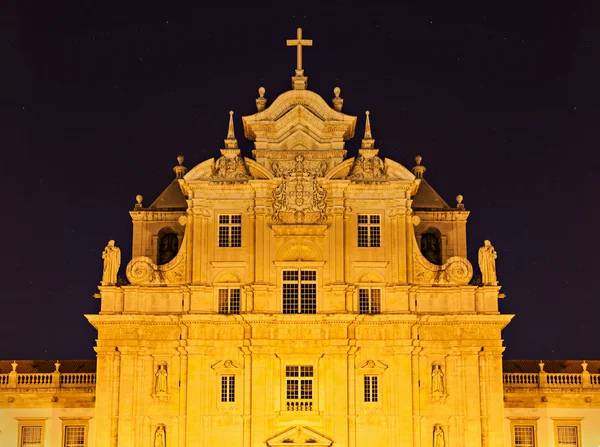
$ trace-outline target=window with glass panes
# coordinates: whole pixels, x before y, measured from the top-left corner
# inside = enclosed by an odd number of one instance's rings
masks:
[[[313,366],[286,366],[286,398],[289,400],[298,400],[305,401],[312,400],[313,396],[313,377],[314,375]]]
[[[221,376],[221,402],[235,402],[235,375],[227,375],[225,376]]]
[[[21,426],[21,438],[20,447],[42,447],[42,426]]]
[[[378,392],[378,375],[364,375],[364,402],[378,402],[379,393]]]
[[[306,314],[316,314],[316,308],[317,272],[314,270],[295,269],[297,270],[285,270],[282,272],[283,302],[283,314],[289,314],[303,313]]]
[[[558,447],[578,447],[578,437],[577,426],[557,426]]]
[[[366,214],[358,214],[358,247],[381,247],[381,220],[380,215]]]
[[[73,425],[75,426],[64,426],[64,443],[63,447],[79,447],[85,445],[85,426]]]
[[[513,429],[514,443],[514,447],[535,447],[534,427],[530,425],[514,425]]]
[[[381,289],[375,288],[359,288],[359,314],[372,314],[381,312]]]
[[[218,312],[222,314],[236,314],[240,313],[240,288],[222,288],[218,290]]]
[[[218,215],[219,222],[218,241],[218,247],[241,247],[241,214],[234,214],[232,215]]]

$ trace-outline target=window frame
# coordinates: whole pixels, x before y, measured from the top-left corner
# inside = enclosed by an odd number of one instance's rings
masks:
[[[216,233],[217,241],[217,248],[241,248],[243,243],[242,213],[218,213],[217,216],[217,229]],[[239,245],[232,245],[233,235],[233,228],[239,228]],[[222,246],[221,241],[222,228],[227,228],[227,244]],[[232,222],[232,217],[239,217],[239,222]],[[222,217],[227,217],[229,221],[221,223],[221,220]]]
[[[382,226],[383,217],[381,213],[359,213],[357,216],[357,236],[356,240],[358,248],[380,248],[383,246],[382,239]],[[366,246],[361,240],[361,227],[366,229]],[[378,222],[376,223],[371,222],[374,217],[378,217]],[[361,217],[367,217],[367,222],[361,222]],[[378,230],[376,236],[373,234],[376,227]],[[375,236],[378,244],[374,243]]]
[[[552,417],[554,424],[554,444],[556,447],[560,447],[559,443],[558,434],[558,427],[575,427],[577,430],[577,447],[582,447],[581,432],[581,420],[583,420],[583,417],[566,417],[562,418],[558,417]]]
[[[358,313],[366,315],[373,314],[381,314],[382,312],[383,291],[383,287],[379,287],[365,286],[358,285],[358,300],[357,305]],[[368,312],[361,312],[361,291],[368,291]],[[372,303],[373,301],[372,292],[375,290],[377,290],[379,294],[379,301],[378,305],[379,309],[375,313],[372,309],[373,307]]]
[[[316,368],[313,363],[300,360],[293,363],[288,363],[283,366],[283,374],[284,378],[283,385],[284,400],[287,411],[301,411],[306,412],[315,411],[316,401]],[[304,404],[311,410],[290,410],[290,402],[295,402],[301,405]],[[296,382],[296,397],[289,397],[289,382]],[[302,397],[306,390],[304,387],[309,384],[310,397]],[[292,368],[297,368],[297,375],[288,375],[293,372]]]
[[[316,314],[318,310],[318,299],[317,290],[318,292],[319,270],[316,268],[310,267],[292,267],[282,268],[280,275],[281,281],[281,310],[282,314],[291,315],[305,314],[310,315]],[[296,283],[296,299],[297,303],[296,312],[286,312],[286,285],[291,285]],[[313,307],[310,302],[310,297],[306,297],[306,302],[303,301],[303,285],[309,285],[314,286],[314,300],[314,312],[310,312],[302,311],[305,306],[308,309]],[[314,273],[314,279],[302,279],[302,272],[310,273]],[[297,279],[285,279],[285,273],[297,273]],[[291,300],[288,296],[287,301]],[[291,288],[287,290],[292,290]]]
[[[228,404],[235,403],[236,391],[236,374],[220,374],[220,385],[221,389],[220,396],[220,403]],[[226,400],[223,400],[224,396]]]
[[[363,402],[369,404],[376,404],[380,402],[380,374],[363,374]],[[367,397],[367,391],[368,393],[368,400]],[[367,386],[367,381],[369,383]]]
[[[223,315],[240,314],[242,310],[242,292],[241,287],[237,286],[225,287],[219,286],[217,283],[217,313]],[[221,308],[221,292],[226,290],[227,296],[227,311],[222,313]],[[232,291],[237,291],[238,294],[237,299],[237,312],[231,312],[232,304]]]
[[[40,447],[44,447],[45,443],[45,427],[47,418],[31,418],[23,417],[21,418],[16,418],[18,422],[18,447],[23,447],[23,441],[22,436],[23,428],[28,427],[41,427],[41,438]]]
[[[62,421],[61,436],[61,447],[65,447],[66,437],[66,431],[67,427],[80,426],[84,426],[84,442],[83,446],[87,447],[88,443],[89,423],[90,417],[59,417]]]
[[[520,427],[525,426],[533,428],[533,447],[538,447],[538,435],[537,422],[540,417],[520,417],[514,418],[510,417],[510,431],[511,447],[520,447],[521,445],[515,444],[515,427]]]

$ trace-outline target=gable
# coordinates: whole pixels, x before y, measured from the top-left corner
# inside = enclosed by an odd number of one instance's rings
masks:
[[[282,433],[266,441],[268,447],[281,446],[307,445],[314,446],[329,446],[333,445],[333,441],[310,428],[305,426],[296,426],[288,429]]]

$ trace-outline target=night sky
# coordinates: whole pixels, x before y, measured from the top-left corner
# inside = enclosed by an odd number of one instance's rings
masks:
[[[111,237],[123,251],[122,274],[131,256],[131,210],[139,193],[147,207],[173,178],[177,155],[183,154],[188,170],[205,159],[218,156],[225,137],[229,110],[235,111],[236,133],[245,156],[250,156],[251,143],[243,138],[240,116],[254,113],[258,87],[265,86],[270,103],[289,87],[295,66],[295,49],[284,46],[300,26],[315,45],[304,50],[304,66],[310,88],[330,101],[335,86],[341,87],[345,113],[360,116],[355,139],[347,143],[350,157],[355,155],[364,129],[364,110],[370,110],[373,133],[379,153],[412,169],[415,155],[422,154],[426,180],[453,206],[458,193],[471,213],[468,226],[469,257],[477,272],[477,250],[488,237],[498,252],[498,277],[506,298],[500,302],[501,312],[517,315],[504,332],[507,359],[599,359],[599,244],[598,131],[600,120],[600,12],[578,1],[470,2],[468,7],[450,2],[419,2],[386,7],[363,1],[360,9],[346,2],[309,3],[251,2],[244,9],[226,1],[227,9],[201,7],[201,2],[128,3],[113,7],[107,2],[70,2],[69,8],[50,1],[4,12],[0,20],[0,134],[2,198],[1,228],[0,359],[63,359],[94,358],[95,331],[82,315],[99,312],[99,301],[93,298],[102,275],[101,251]]]

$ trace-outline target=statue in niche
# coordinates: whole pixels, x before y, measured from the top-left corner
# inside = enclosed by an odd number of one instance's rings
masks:
[[[177,234],[173,233],[164,233],[166,234],[159,235],[158,248],[157,264],[162,265],[167,263],[173,259],[176,255],[178,251],[178,247],[179,243],[178,239]]]
[[[444,374],[439,364],[434,364],[432,370],[432,393],[444,393]]]
[[[168,375],[166,365],[160,364],[155,375],[156,379],[155,380],[155,394],[163,393],[167,393],[167,381]]]
[[[154,447],[166,447],[166,435],[165,426],[161,424],[157,427],[154,438]]]
[[[102,254],[104,262],[103,272],[101,284],[104,286],[115,285],[117,281],[117,276],[121,261],[121,256],[120,249],[116,246],[114,240],[109,240],[109,241]]]
[[[479,249],[478,256],[478,261],[482,276],[483,285],[492,285],[494,286],[498,284],[497,278],[495,261],[497,257],[497,253],[489,240],[484,240],[484,246]]]
[[[433,437],[434,439],[433,443],[434,447],[445,447],[445,442],[443,429],[442,429],[441,425],[437,424],[434,427]]]
[[[438,265],[442,264],[441,248],[440,239],[439,237],[432,233],[424,233],[421,237],[421,251],[423,255],[427,260],[433,264]]]

